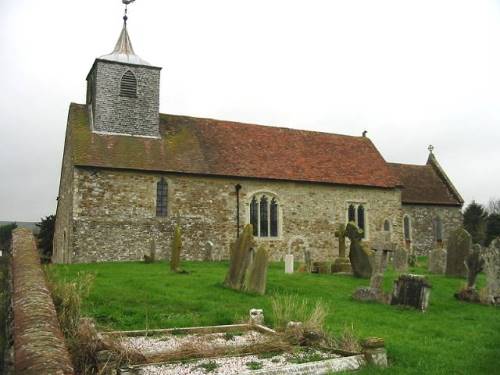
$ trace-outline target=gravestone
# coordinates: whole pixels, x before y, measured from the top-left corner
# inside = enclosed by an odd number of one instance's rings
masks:
[[[483,255],[483,259],[485,260],[484,269],[486,276],[486,288],[488,301],[486,302],[496,305],[500,305],[500,237],[496,238],[484,252]]]
[[[446,276],[466,277],[467,271],[464,263],[470,251],[472,245],[471,236],[465,229],[461,228],[452,232],[449,237],[447,243]]]
[[[442,248],[436,248],[430,252],[428,260],[428,270],[430,273],[444,275],[446,270],[447,253],[446,249]]]
[[[391,301],[391,305],[401,305],[413,307],[424,312],[427,309],[429,301],[431,286],[425,277],[421,275],[404,274],[399,276],[399,277],[394,283],[394,287]]]
[[[207,241],[205,247],[205,253],[204,260],[207,261],[213,261],[213,250],[214,246],[213,242],[209,241]]]
[[[377,301],[385,303],[390,299],[384,294],[383,289],[384,274],[387,268],[389,253],[394,252],[394,244],[387,242],[377,242],[372,245],[372,249],[376,252],[372,258],[373,270],[370,280],[370,287],[361,287],[356,290],[353,295],[354,299],[362,301]]]
[[[346,236],[351,240],[349,257],[354,276],[361,278],[369,278],[372,273],[372,267],[370,263],[370,257],[373,253],[363,245],[361,241],[363,235],[363,231],[358,228],[353,222],[349,222],[346,227]]]
[[[481,302],[481,298],[479,293],[476,288],[476,280],[479,273],[483,270],[484,264],[484,260],[482,257],[482,247],[478,244],[474,244],[471,253],[467,257],[465,263],[466,268],[467,272],[467,286],[456,293],[454,295],[457,299],[469,302]]]
[[[262,309],[258,309],[252,308],[249,312],[249,323],[253,325],[263,325],[264,323],[264,314]]]
[[[304,259],[306,272],[310,273],[311,271],[312,273],[312,262],[311,251],[308,249],[307,248],[304,252]]]
[[[401,246],[398,246],[395,250],[393,254],[393,266],[396,272],[404,273],[408,271],[408,251]]]
[[[293,274],[294,270],[294,258],[293,254],[289,254],[285,255],[285,273],[288,274]]]
[[[479,273],[483,271],[485,261],[482,257],[482,249],[480,244],[474,244],[471,252],[466,259],[465,264],[467,271],[467,287],[475,290],[476,284],[476,280]]]
[[[332,273],[351,273],[352,271],[350,260],[346,256],[346,225],[341,223],[338,227],[335,233],[335,237],[338,238],[339,246],[339,257],[334,260],[334,264],[332,266]]]

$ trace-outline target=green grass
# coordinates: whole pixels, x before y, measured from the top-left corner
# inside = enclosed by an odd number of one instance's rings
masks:
[[[356,279],[350,276],[305,274],[285,275],[283,263],[272,264],[269,271],[267,296],[260,296],[243,294],[224,288],[221,283],[227,269],[227,263],[184,262],[183,266],[190,274],[170,273],[168,263],[113,263],[51,266],[59,279],[71,279],[80,271],[95,273],[96,277],[90,296],[84,305],[84,313],[95,318],[101,328],[122,330],[162,328],[208,325],[229,324],[247,319],[249,308],[263,308],[268,324],[272,314],[270,297],[280,294],[294,294],[313,300],[322,299],[331,309],[327,319],[327,327],[338,336],[344,327],[353,325],[356,332],[360,337],[377,336],[385,338],[391,367],[386,370],[367,368],[358,373],[367,374],[500,374],[500,309],[488,306],[463,303],[455,300],[453,294],[465,282],[460,279],[437,276],[428,276],[433,286],[429,309],[426,313],[374,303],[363,303],[352,300],[351,295],[356,287],[369,284],[367,280]],[[390,290],[397,274],[389,270],[385,282],[386,291]],[[414,268],[412,273],[425,273],[424,269]],[[479,281],[480,288],[485,283],[482,276]]]

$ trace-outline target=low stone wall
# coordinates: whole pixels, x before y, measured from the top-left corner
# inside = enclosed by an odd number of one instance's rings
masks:
[[[28,375],[51,374],[74,374],[73,369],[63,336],[60,329],[51,295],[46,283],[45,276],[42,270],[33,234],[30,230],[22,228],[13,231],[12,244],[12,300],[15,373]]]

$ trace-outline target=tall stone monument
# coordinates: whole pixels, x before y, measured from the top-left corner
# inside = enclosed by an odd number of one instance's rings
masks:
[[[484,270],[486,275],[486,287],[488,298],[488,302],[496,305],[500,305],[500,237],[497,237],[484,252],[483,257],[485,262],[484,266]]]
[[[471,236],[465,229],[461,228],[452,232],[449,236],[447,243],[446,276],[465,277],[467,276],[467,272],[465,264],[465,261],[471,250],[472,244]]]

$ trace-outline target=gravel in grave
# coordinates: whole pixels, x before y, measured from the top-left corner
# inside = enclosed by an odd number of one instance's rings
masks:
[[[151,365],[140,368],[138,374],[143,375],[203,375],[207,374],[216,375],[231,375],[238,374],[253,370],[260,369],[270,370],[280,368],[286,365],[290,365],[294,363],[291,359],[301,358],[301,355],[279,354],[270,358],[261,358],[257,355],[251,355],[239,357],[232,357],[205,359],[187,363],[178,363],[162,365]],[[341,357],[340,356],[315,350],[308,350],[307,357],[316,361]],[[303,362],[309,362],[303,356]]]
[[[241,347],[261,342],[265,340],[266,336],[261,333],[253,331],[249,331],[239,334],[220,333],[206,334],[170,335],[144,337],[146,336],[130,337],[126,337],[122,339],[122,344],[130,349],[139,351],[146,356],[159,353],[172,352],[180,348],[184,345],[191,343],[201,346],[213,348],[220,348],[229,347],[227,348]]]

